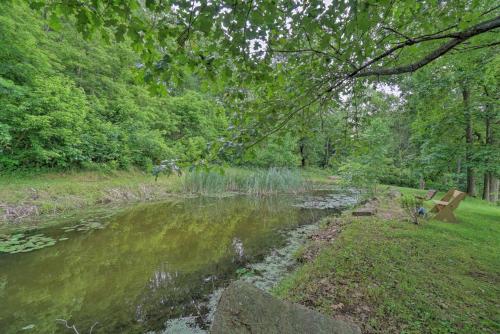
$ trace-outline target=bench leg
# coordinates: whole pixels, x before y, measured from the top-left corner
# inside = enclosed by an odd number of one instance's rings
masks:
[[[438,204],[436,204],[430,211],[430,212],[435,213],[436,213],[442,210],[443,206]]]
[[[451,223],[458,223],[458,222],[455,216],[450,208],[444,207],[434,216],[434,220],[435,219],[448,222]]]

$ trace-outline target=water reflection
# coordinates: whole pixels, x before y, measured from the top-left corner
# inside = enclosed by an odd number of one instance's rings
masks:
[[[256,198],[237,197],[221,199],[199,198],[162,203],[138,205],[111,218],[104,229],[82,231],[58,228],[47,230],[46,234],[56,238],[69,237],[66,241],[58,243],[52,247],[29,253],[0,255],[0,333],[19,333],[23,327],[32,326],[31,332],[41,333],[66,332],[64,327],[57,323],[54,319],[65,319],[76,325],[80,332],[86,332],[98,320],[92,333],[134,333],[161,329],[167,319],[191,315],[202,321],[208,310],[204,304],[211,292],[234,278],[236,270],[246,261],[255,262],[283,243],[285,238],[279,231],[315,221],[323,211],[292,207],[290,198],[282,197]]]
[[[236,262],[240,262],[239,263],[243,262],[244,258],[244,250],[243,243],[239,238],[235,237],[234,237],[232,241],[232,245],[235,256],[234,260],[232,261]]]

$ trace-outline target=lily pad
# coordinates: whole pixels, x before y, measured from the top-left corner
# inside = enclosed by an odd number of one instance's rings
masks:
[[[39,234],[28,236],[21,234],[15,234],[6,239],[0,240],[0,252],[8,253],[12,254],[24,252],[28,252],[40,249],[51,246],[56,244],[56,240],[50,237]]]

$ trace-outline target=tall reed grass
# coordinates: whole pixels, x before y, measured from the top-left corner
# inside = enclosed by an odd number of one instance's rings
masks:
[[[183,179],[183,187],[186,192],[205,194],[217,194],[231,192],[241,193],[255,195],[264,195],[280,193],[293,193],[302,192],[310,189],[309,183],[303,178],[299,172],[280,168],[272,168],[268,169],[247,170],[237,169],[228,169],[223,173],[213,171],[205,172],[191,172],[185,175]]]

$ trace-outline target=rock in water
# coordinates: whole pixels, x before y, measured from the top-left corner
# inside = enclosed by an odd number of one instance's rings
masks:
[[[215,318],[210,331],[213,334],[244,334],[248,333],[257,334],[328,334],[357,334],[362,332],[356,325],[343,321],[331,319],[315,311],[308,309],[304,306],[283,301],[245,282],[237,281],[231,284],[223,293],[217,307]]]

